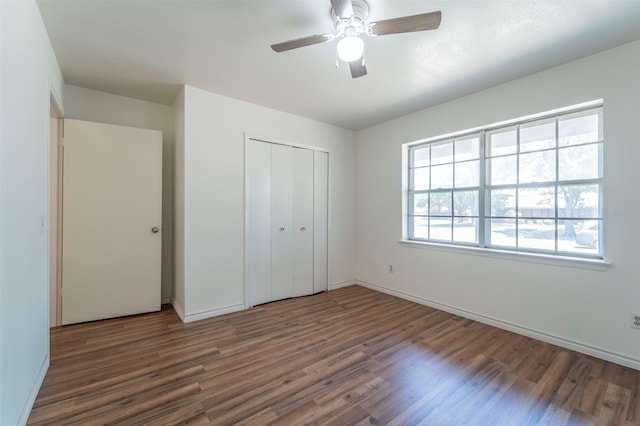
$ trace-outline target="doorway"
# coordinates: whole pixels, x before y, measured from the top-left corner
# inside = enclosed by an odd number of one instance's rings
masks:
[[[55,93],[50,88],[49,129],[48,140],[49,150],[49,221],[48,225],[49,231],[49,297],[50,301],[49,312],[49,319],[50,327],[61,326],[61,299],[60,295],[61,271],[61,259],[59,255],[61,251],[61,205],[62,187],[61,182],[62,158],[63,114],[62,107]]]

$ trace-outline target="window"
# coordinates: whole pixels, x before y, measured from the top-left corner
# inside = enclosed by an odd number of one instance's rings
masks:
[[[408,147],[407,238],[411,240],[569,256],[602,258],[602,207],[603,157],[602,106],[590,106],[540,116],[534,119],[521,120],[500,126],[490,126],[471,132],[412,145]]]

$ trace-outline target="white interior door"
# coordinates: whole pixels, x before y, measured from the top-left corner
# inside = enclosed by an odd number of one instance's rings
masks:
[[[313,149],[292,148],[292,161],[293,213],[292,242],[293,246],[292,261],[293,285],[293,297],[313,294],[314,230],[313,204],[314,200],[314,162]]]
[[[68,324],[159,310],[161,302],[161,233],[161,196],[162,134],[158,131],[65,119],[64,128],[63,204],[62,323]]]

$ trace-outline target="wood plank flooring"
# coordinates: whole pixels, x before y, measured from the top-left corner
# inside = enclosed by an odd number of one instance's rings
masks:
[[[640,425],[640,372],[361,287],[353,286],[326,293],[267,304],[249,310],[183,325],[170,306],[160,312],[51,329],[51,365],[27,423],[31,425],[163,425],[192,424],[295,425],[312,424],[357,425]]]

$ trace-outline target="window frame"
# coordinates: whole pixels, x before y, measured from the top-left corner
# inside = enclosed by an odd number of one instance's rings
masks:
[[[402,242],[413,244],[445,246],[455,248],[464,248],[489,252],[505,252],[521,255],[534,255],[542,258],[573,259],[604,263],[604,206],[603,202],[604,184],[604,104],[602,99],[594,101],[484,126],[413,142],[403,145],[403,221]],[[491,243],[489,220],[502,218],[490,212],[490,190],[509,189],[518,193],[525,189],[553,188],[553,214],[548,217],[531,215],[521,217],[519,206],[515,205],[515,217],[509,218],[515,222],[514,246]],[[455,241],[454,226],[457,217],[453,200],[448,217],[451,221],[448,241],[431,237],[431,220],[434,216],[430,210],[422,214],[415,214],[413,201],[416,195],[426,194],[428,209],[430,193],[449,192],[453,195],[460,190],[477,191],[477,216],[469,216],[478,221],[475,227],[476,241]],[[432,162],[415,167],[415,150],[434,147],[441,143],[452,143],[451,161],[447,163],[452,165],[451,184],[448,188],[431,188],[431,175],[427,189],[414,189],[412,171],[419,168],[432,168]],[[573,251],[561,248],[561,226],[571,226],[562,221],[595,221],[599,223],[598,247],[596,253]],[[590,146],[597,147],[598,177],[561,179],[560,162],[561,154],[571,149]],[[479,144],[478,186],[456,188],[456,164],[474,160],[455,161],[455,141],[466,140],[478,136]],[[567,217],[560,189],[573,186],[594,185],[597,189],[597,213],[592,217],[575,216]],[[560,125],[561,121],[574,116],[589,116],[591,112],[598,114],[597,138],[586,142],[562,143]],[[550,152],[554,157],[554,176],[553,180],[521,182],[522,171],[519,163],[523,154],[536,154]],[[554,238],[546,240],[553,244],[553,249],[540,249],[532,247],[524,247],[520,244],[527,241],[526,237],[520,237],[519,228],[522,221],[553,221]],[[522,129],[532,122],[543,126],[545,121],[552,123],[554,132],[552,146],[523,150],[521,140]],[[490,159],[511,156],[515,156],[515,183],[498,184],[489,182]],[[501,130],[506,131],[514,128],[516,140],[515,152],[490,156],[489,135],[496,134]],[[415,236],[415,218],[424,218],[427,222],[427,236]]]

